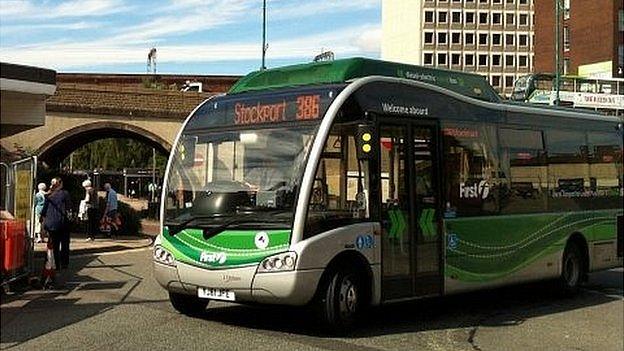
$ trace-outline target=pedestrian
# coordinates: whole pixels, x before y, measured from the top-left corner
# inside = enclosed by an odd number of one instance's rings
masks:
[[[72,205],[69,193],[63,189],[63,181],[58,177],[53,179],[49,195],[44,203],[41,214],[43,220],[44,228],[49,234],[49,240],[52,241],[56,266],[57,271],[67,269],[69,264],[70,238],[70,222]]]
[[[38,183],[38,191],[35,195],[35,221],[34,225],[35,241],[37,243],[42,243],[42,231],[41,214],[45,201],[47,187],[45,183]]]
[[[104,216],[102,220],[105,224],[110,224],[110,230],[109,234],[112,238],[118,228],[116,227],[117,219],[118,201],[116,192],[108,182],[104,184],[104,188],[107,192],[106,197],[106,207],[104,212]]]
[[[82,184],[85,190],[85,198],[81,201],[84,201],[85,205],[86,229],[87,238],[86,241],[91,241],[95,239],[95,235],[98,228],[98,220],[99,216],[98,212],[99,206],[99,201],[97,192],[92,186],[91,180],[86,179]]]

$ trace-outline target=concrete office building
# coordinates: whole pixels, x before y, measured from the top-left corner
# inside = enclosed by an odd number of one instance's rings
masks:
[[[510,93],[515,79],[520,76],[532,72],[533,62],[533,0],[383,0],[382,11],[382,58],[387,60],[448,69],[474,72],[484,75],[495,88],[504,95]]]
[[[624,0],[562,0],[563,6],[560,19],[561,32],[560,43],[561,70],[563,74],[577,75],[595,78],[624,78]],[[555,3],[551,0],[535,0],[535,72],[555,72]]]

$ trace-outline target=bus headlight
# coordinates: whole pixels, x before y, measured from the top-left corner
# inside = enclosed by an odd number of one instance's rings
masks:
[[[159,263],[171,266],[175,266],[176,265],[174,256],[167,250],[161,246],[157,244],[154,248],[153,255],[154,260]]]
[[[258,273],[276,272],[285,271],[290,271],[294,270],[296,262],[297,256],[296,252],[285,252],[265,258],[260,264],[258,269]]]

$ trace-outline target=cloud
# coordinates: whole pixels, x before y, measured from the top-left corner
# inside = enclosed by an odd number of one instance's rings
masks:
[[[271,20],[280,20],[311,16],[328,13],[333,13],[333,14],[373,8],[380,6],[380,0],[324,0],[320,1],[312,1],[296,2],[290,1],[286,3],[275,1],[275,4],[269,2],[267,17]]]
[[[24,34],[38,31],[49,30],[59,30],[63,31],[72,30],[78,30],[101,27],[104,24],[100,22],[93,22],[79,21],[81,22],[59,23],[53,23],[31,24],[24,24],[6,25],[0,26],[0,34],[5,35],[16,33]]]
[[[175,11],[174,14],[158,17],[147,22],[132,26],[122,28],[109,40],[112,42],[143,43],[147,41],[154,41],[171,36],[203,31],[230,23],[244,14],[247,9],[246,5],[247,1],[239,0],[217,0],[215,1],[204,1],[202,6],[189,8],[187,12],[181,12]],[[186,1],[184,5],[189,5],[190,1]]]
[[[107,64],[145,63],[149,47],[133,44],[106,44],[93,42],[91,43],[57,43],[53,45],[22,46],[5,49],[0,52],[0,60],[4,61],[41,66],[61,70],[65,70]],[[269,59],[289,59],[298,58],[308,61],[323,50],[331,50],[338,56],[346,56],[379,53],[368,39],[363,37],[365,33],[375,33],[377,27],[370,25],[363,25],[331,30],[326,32],[271,42],[267,55]],[[212,43],[188,45],[166,45],[158,46],[158,63],[160,67],[166,67],[165,63],[179,63],[229,61],[239,61],[259,59],[259,46],[257,42],[240,42],[238,43]]]
[[[96,17],[109,15],[126,11],[130,9],[122,0],[74,0],[62,2],[54,5],[43,4],[39,3],[37,4],[32,1],[2,0],[0,3],[0,18],[2,18],[3,22],[8,21],[12,22],[36,19],[51,19],[77,17]]]

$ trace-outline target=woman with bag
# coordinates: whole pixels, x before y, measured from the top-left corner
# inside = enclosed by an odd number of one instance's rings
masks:
[[[41,214],[44,225],[44,229],[48,231],[49,237],[52,242],[54,250],[54,259],[57,270],[67,269],[69,263],[70,223],[70,214],[72,205],[69,193],[63,189],[63,181],[58,177],[53,179],[50,193],[46,199]]]

